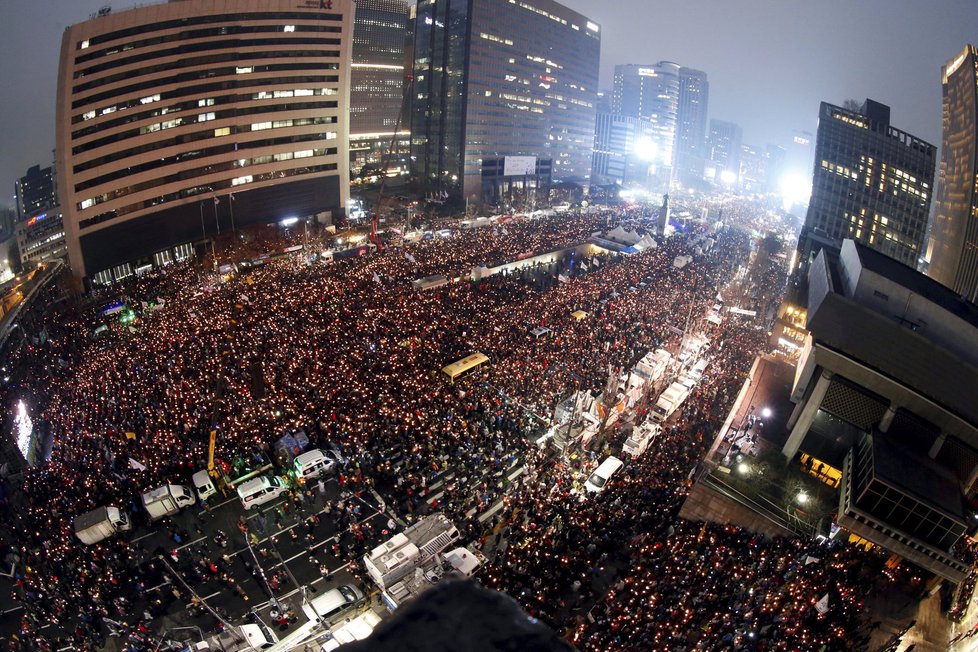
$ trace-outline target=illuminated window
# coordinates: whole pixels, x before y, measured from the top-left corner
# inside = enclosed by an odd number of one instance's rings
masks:
[[[214,136],[217,137],[226,136],[230,134],[230,127],[224,127],[220,128],[214,130]]]
[[[288,33],[295,32],[295,25],[285,25],[283,29],[284,32]]]
[[[246,176],[239,177],[232,179],[232,186],[235,186],[250,183],[254,180],[251,174]]]
[[[244,66],[246,67],[236,67],[236,74],[243,74],[252,73],[253,71],[253,67],[249,66]]]
[[[210,112],[208,113],[198,114],[198,122],[203,122],[210,121],[215,119],[215,112]]]
[[[80,45],[80,49],[87,49],[89,46],[89,40],[83,40]]]

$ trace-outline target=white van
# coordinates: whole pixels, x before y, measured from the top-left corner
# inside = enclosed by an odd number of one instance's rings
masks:
[[[192,477],[192,481],[198,497],[200,501],[205,501],[211,496],[218,492],[207,470],[201,470],[194,473]]]
[[[261,476],[244,482],[237,487],[237,492],[241,501],[243,508],[247,510],[274,500],[280,495],[289,490],[278,476]]]
[[[584,487],[587,492],[599,493],[603,491],[607,483],[614,474],[622,467],[623,462],[614,456],[610,456],[601,463],[584,483]]]
[[[362,601],[364,597],[363,593],[354,586],[350,585],[342,585],[303,603],[302,610],[310,621],[318,621],[328,625],[339,616]]]
[[[330,473],[336,468],[336,461],[327,453],[319,449],[312,449],[297,456],[294,461],[294,468],[297,475],[307,481],[313,478],[318,477],[321,473],[326,474]]]

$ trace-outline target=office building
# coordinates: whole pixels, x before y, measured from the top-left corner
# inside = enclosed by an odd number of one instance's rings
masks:
[[[677,119],[676,164],[676,177],[688,185],[703,181],[704,166],[706,155],[706,148],[709,84],[705,72],[682,66],[679,71],[679,89]]]
[[[655,132],[652,123],[648,120],[611,113],[599,113],[596,120],[595,141],[591,180],[594,185],[642,185],[648,181],[650,167],[654,153],[653,147]]]
[[[19,256],[20,269],[27,270],[34,267],[39,263],[52,259],[65,257],[67,252],[62,210],[58,202],[58,185],[56,168],[52,166],[42,168],[37,164],[28,169],[27,174],[16,181],[17,221],[13,230],[16,240]]]
[[[653,65],[626,64],[615,66],[614,87],[612,101],[612,111],[617,114],[646,120],[652,125],[653,139],[650,151],[652,171],[666,186],[671,181],[676,160],[675,156],[679,126],[680,86],[680,65],[670,62],[660,62]],[[688,100],[693,94],[687,94]],[[691,128],[688,133],[695,131]]]
[[[192,252],[195,244],[237,227],[295,217],[327,220],[344,212],[348,196],[349,162],[347,147],[351,42],[354,8],[351,0],[237,0],[233,5],[202,0],[178,0],[101,15],[66,29],[62,41],[56,114],[57,172],[72,271],[77,277],[105,281],[127,276],[138,266],[167,263]]]
[[[781,451],[791,461],[799,455],[828,475],[841,478],[837,524],[842,528],[891,551],[940,576],[959,583],[971,570],[970,560],[960,554],[959,540],[974,524],[974,486],[978,476],[978,409],[973,388],[978,386],[978,308],[926,276],[869,247],[844,239],[837,257],[821,250],[809,267],[806,339],[802,345],[791,394],[795,407],[786,425],[789,433]]]
[[[836,252],[844,239],[851,238],[913,268],[922,254],[933,187],[936,147],[890,125],[890,107],[867,99],[858,113],[825,102],[821,104],[815,154],[816,159],[810,203],[798,246],[799,273],[804,275],[814,255],[825,246]]]
[[[739,125],[731,122],[712,119],[710,123],[709,142],[710,154],[709,158],[712,173],[708,174],[716,183],[721,183],[727,186],[736,187],[739,183],[742,140],[742,131]]]
[[[350,81],[350,139],[351,173],[355,176],[361,173],[379,172],[386,157],[390,156],[386,166],[392,173],[406,171],[410,144],[408,127],[403,115],[398,126],[398,118],[403,105],[405,52],[408,17],[408,5],[404,0],[356,0]],[[395,127],[397,131],[393,153],[389,150],[395,133]]]
[[[421,0],[414,9],[414,86],[411,115],[412,162],[425,191],[485,201],[498,194],[499,179],[510,179],[522,196],[531,196],[543,181],[537,173],[540,161],[547,161],[554,181],[586,182],[590,172],[594,136],[600,42],[600,27],[582,15],[550,0],[473,0],[464,3]],[[500,178],[496,161],[501,157],[506,161]]]
[[[39,212],[43,212],[58,204],[57,191],[56,171],[54,165],[42,168],[38,164],[29,168],[24,176],[19,178],[15,184],[15,192],[18,220],[25,220]]]
[[[946,63],[942,70],[943,100],[943,132],[939,187],[934,221],[932,227],[932,244],[928,272],[932,277],[974,303],[978,303],[978,187],[975,182],[978,177],[978,48],[969,44],[963,51]]]

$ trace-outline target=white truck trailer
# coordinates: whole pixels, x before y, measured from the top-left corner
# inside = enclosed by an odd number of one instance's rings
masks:
[[[182,508],[195,504],[194,492],[188,487],[181,485],[175,485],[167,484],[141,494],[142,504],[153,521],[178,513]]]
[[[112,506],[104,506],[75,517],[73,524],[74,532],[81,542],[88,545],[92,545],[112,536],[119,532],[131,530],[132,525],[126,512]]]

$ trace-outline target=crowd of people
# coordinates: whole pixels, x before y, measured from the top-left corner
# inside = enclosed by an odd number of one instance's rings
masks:
[[[9,363],[21,379],[13,391],[30,404],[39,425],[54,441],[49,462],[28,471],[22,501],[3,507],[24,569],[14,594],[25,606],[21,640],[41,647],[41,623],[54,622],[77,641],[96,641],[105,619],[117,617],[145,579],[153,557],[121,538],[85,548],[72,536],[72,517],[109,503],[138,513],[138,493],[166,482],[184,483],[206,464],[209,432],[217,428],[217,461],[268,456],[280,435],[302,429],[314,446],[335,446],[350,463],[341,481],[345,489],[377,487],[407,516],[444,510],[470,540],[508,533],[482,580],[515,596],[532,613],[563,630],[570,624],[574,643],[590,649],[627,649],[647,635],[664,636],[679,623],[696,623],[699,642],[721,642],[748,629],[760,640],[811,641],[849,630],[853,621],[834,605],[826,618],[780,626],[778,618],[821,589],[816,579],[778,560],[803,549],[790,542],[762,542],[743,533],[679,523],[676,515],[704,439],[713,436],[765,335],[748,324],[711,326],[711,370],[675,425],[600,498],[580,504],[574,486],[577,469],[548,461],[530,444],[560,399],[573,389],[597,389],[651,349],[676,343],[685,321],[710,303],[750,250],[746,232],[724,229],[713,252],[681,270],[671,263],[688,245],[683,235],[630,258],[569,250],[518,272],[466,281],[471,268],[574,247],[595,231],[643,224],[642,211],[618,210],[520,220],[329,263],[311,263],[301,256],[272,262],[222,282],[190,264],[172,266],[104,292],[87,307],[52,307],[27,322],[41,337],[12,352]],[[641,606],[648,619],[622,616],[620,599],[598,602],[599,624],[576,625],[580,607],[601,599],[603,570],[623,579],[613,591],[635,602],[648,602],[652,585],[674,597]],[[439,369],[475,350],[486,354],[492,362],[477,378],[450,385]],[[713,592],[696,580],[716,541],[730,552],[717,558],[714,578],[741,573],[750,601],[730,581]],[[433,274],[459,275],[464,279],[428,293],[413,288],[411,280]],[[117,297],[135,312],[135,321],[123,324],[103,311]],[[353,561],[382,535],[374,531],[338,553]],[[476,517],[501,498],[506,506],[487,528]],[[519,459],[530,470],[511,485],[501,472]],[[448,465],[455,471],[434,500],[429,485]],[[713,614],[731,599],[743,608],[718,622]],[[826,583],[853,579],[842,571],[824,576]],[[538,325],[551,329],[547,338],[529,334]],[[526,281],[542,275],[550,279],[545,285]],[[783,595],[777,609],[767,599]]]

